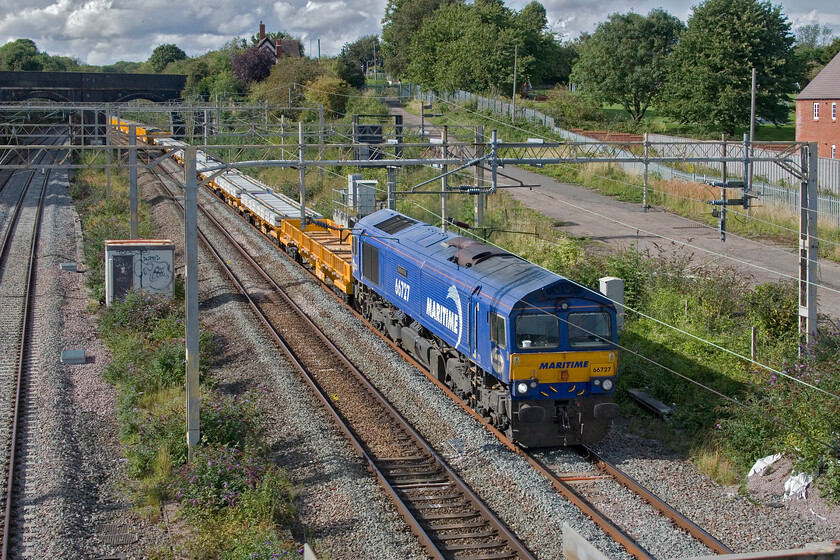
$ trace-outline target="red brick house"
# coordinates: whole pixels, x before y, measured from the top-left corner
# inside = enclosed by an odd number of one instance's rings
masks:
[[[274,57],[275,63],[284,56],[296,57],[300,57],[300,46],[299,41],[292,39],[281,39],[276,41],[266,37],[264,23],[260,21],[259,32],[259,39],[257,44],[257,48],[270,52]]]
[[[818,156],[826,158],[839,158],[838,147],[840,147],[840,122],[838,118],[838,105],[840,105],[840,54],[837,54],[824,68],[800,93],[796,98],[796,141],[818,142]]]

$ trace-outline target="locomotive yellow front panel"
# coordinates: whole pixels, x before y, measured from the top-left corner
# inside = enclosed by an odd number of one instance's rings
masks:
[[[511,381],[536,379],[540,384],[547,383],[583,382],[589,381],[590,377],[614,376],[617,372],[616,351],[591,351],[587,352],[542,353],[513,354],[511,358],[510,377]]]

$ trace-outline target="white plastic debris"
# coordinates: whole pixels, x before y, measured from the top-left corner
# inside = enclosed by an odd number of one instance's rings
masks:
[[[785,488],[784,497],[785,500],[790,500],[794,498],[805,499],[806,497],[807,488],[813,480],[812,476],[806,473],[799,473],[795,475],[792,474],[785,483],[784,490]]]
[[[756,474],[763,475],[767,468],[771,465],[777,461],[782,458],[782,454],[780,453],[762,458],[758,460],[750,470],[748,474],[748,478]]]

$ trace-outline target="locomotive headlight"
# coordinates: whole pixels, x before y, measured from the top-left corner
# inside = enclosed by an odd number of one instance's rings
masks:
[[[523,382],[519,383],[518,383],[516,387],[517,393],[522,394],[523,394],[527,393],[528,389],[528,384]]]
[[[602,386],[604,390],[608,391],[612,389],[614,384],[612,380],[610,379],[604,379],[602,383]]]

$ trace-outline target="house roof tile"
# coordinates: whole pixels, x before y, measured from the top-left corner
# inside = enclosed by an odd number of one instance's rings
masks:
[[[796,98],[798,100],[811,100],[840,99],[840,54],[836,55],[799,94]]]

